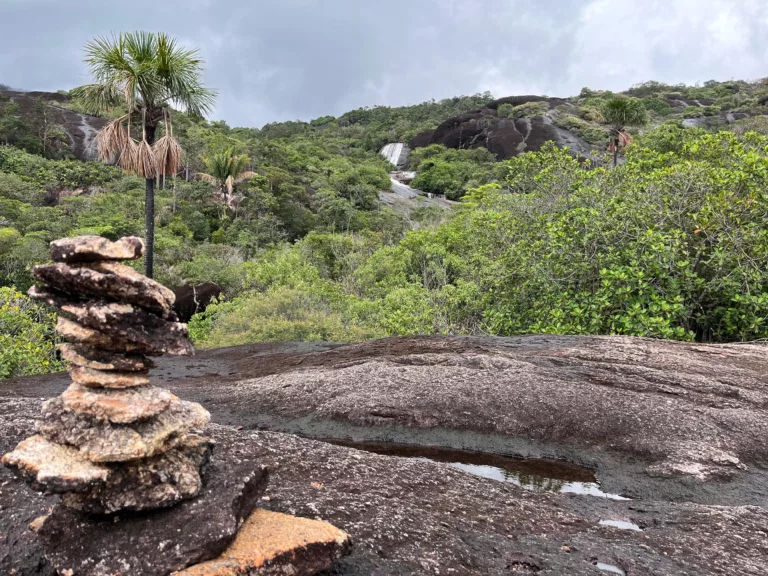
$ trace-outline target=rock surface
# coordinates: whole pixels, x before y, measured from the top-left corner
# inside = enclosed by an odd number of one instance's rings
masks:
[[[249,446],[258,462],[270,468],[273,478],[262,506],[273,511],[329,521],[353,537],[352,554],[336,562],[332,573],[359,576],[446,574],[461,576],[524,574],[598,576],[597,562],[619,566],[631,576],[708,576],[718,574],[763,575],[768,546],[768,484],[764,437],[768,359],[765,347],[753,345],[710,346],[628,338],[534,336],[515,338],[398,338],[352,345],[318,343],[264,344],[198,352],[194,362],[181,358],[160,358],[157,378],[179,395],[205,403],[216,422],[248,428],[272,428],[320,437],[442,446],[528,457],[562,458],[594,470],[603,490],[634,498],[625,502],[572,494],[531,493],[514,485],[471,475],[442,464],[376,455],[281,433],[211,426],[211,434],[218,444],[213,463],[230,441]],[[12,480],[9,470],[0,469],[0,573],[15,567],[19,574],[53,574],[27,524],[47,511],[53,502]],[[67,385],[66,373],[6,381],[0,389],[0,449],[9,449],[32,432],[42,397],[60,393]],[[688,460],[692,446],[719,460],[716,450],[735,453],[746,469],[716,463],[730,476],[651,476],[648,469],[656,463]],[[641,528],[640,532],[600,524],[601,520],[631,521]]]
[[[462,149],[484,147],[497,156],[499,160],[508,159],[524,152],[539,151],[546,142],[551,141],[562,147],[568,146],[575,154],[588,155],[595,147],[571,132],[555,125],[554,121],[561,113],[555,110],[560,107],[566,111],[571,104],[563,99],[534,96],[515,96],[496,100],[487,104],[485,108],[470,111],[445,121],[434,130],[429,130],[414,137],[410,143],[411,148],[425,147],[434,144],[440,144],[449,148]],[[510,104],[516,106],[531,102],[546,102],[550,108],[549,112],[528,118],[506,118],[498,116],[498,107],[503,104]]]
[[[156,366],[151,360],[141,355],[128,355],[77,345],[64,343],[57,345],[63,359],[72,364],[97,370],[108,371],[145,372]]]
[[[64,408],[77,413],[118,424],[128,424],[154,417],[168,409],[172,402],[178,401],[178,398],[166,390],[154,387],[146,386],[138,388],[93,390],[74,383],[61,394]]]
[[[213,444],[206,438],[190,435],[183,444],[156,457],[128,462],[124,464],[110,466],[110,473],[105,481],[78,492],[67,492],[62,495],[62,502],[70,508],[93,514],[111,514],[121,511],[132,511],[136,512],[170,507],[181,501],[197,497],[202,488],[201,468],[208,462]]]
[[[98,370],[75,365],[71,365],[68,369],[74,383],[78,384],[85,387],[119,389],[149,385],[149,378],[144,374],[136,372],[127,372],[105,371]]]
[[[63,262],[67,263],[88,262],[107,260],[132,260],[139,259],[143,253],[143,243],[139,237],[125,237],[113,242],[99,236],[81,236],[79,237],[62,239],[51,242],[51,254],[54,262]]]
[[[155,418],[128,425],[113,424],[107,421],[95,419],[66,409],[61,398],[57,397],[45,402],[42,408],[42,418],[37,425],[37,432],[52,441],[77,448],[84,457],[94,463],[121,462],[156,456],[173,448],[186,439],[186,434],[192,429],[202,429],[209,423],[210,414],[198,404],[184,401],[172,402],[168,409]]]
[[[223,290],[216,284],[212,282],[206,282],[195,286],[183,285],[178,287],[173,290],[175,296],[174,311],[180,322],[187,322],[196,314],[204,311],[211,302],[223,294]]]
[[[233,542],[220,557],[175,573],[174,576],[265,576],[275,574],[289,574],[293,576],[312,576],[331,569],[335,559],[348,552],[351,544],[347,534],[328,523],[257,509],[247,519]]]
[[[30,297],[60,309],[62,314],[79,325],[96,330],[109,338],[116,351],[132,348],[141,350],[153,355],[171,354],[180,355],[191,355],[194,350],[188,339],[188,331],[185,324],[165,320],[132,304],[99,300],[84,301],[76,299],[50,289],[33,286],[29,291]]]
[[[160,284],[142,275],[129,266],[116,262],[103,261],[70,265],[59,263],[36,266],[31,271],[36,279],[54,289],[77,296],[100,297],[108,297],[144,308],[169,319],[172,317],[172,308],[174,300],[173,292]]]
[[[71,447],[55,444],[41,436],[33,436],[19,443],[13,451],[4,455],[1,462],[5,465],[15,467],[39,489],[60,492],[75,490],[82,490],[96,483],[103,483],[109,475],[109,469],[92,463]]]
[[[168,574],[172,571],[216,557],[231,543],[244,519],[249,515],[266,487],[269,474],[258,464],[262,452],[252,444],[238,442],[219,446],[216,457],[206,469],[203,493],[196,499],[186,501],[172,508],[152,513],[139,514],[121,513],[103,518],[84,516],[63,506],[55,507],[38,532],[48,559],[63,575],[67,569],[78,576],[138,576]]]

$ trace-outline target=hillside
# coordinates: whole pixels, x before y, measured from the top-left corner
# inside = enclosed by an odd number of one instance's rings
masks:
[[[532,332],[579,334],[619,334],[721,342],[768,338],[768,249],[765,187],[767,119],[766,84],[735,81],[691,87],[646,83],[624,93],[638,99],[650,120],[645,126],[628,129],[634,138],[616,169],[609,169],[608,132],[600,112],[613,93],[586,89],[572,98],[465,96],[397,108],[366,108],[304,122],[271,123],[259,128],[232,128],[224,122],[192,120],[172,111],[174,132],[185,151],[179,175],[158,184],[156,266],[158,279],[169,287],[215,281],[225,299],[191,322],[199,346],[216,346],[272,340],[359,340],[401,334],[476,334],[509,335]],[[98,162],[84,162],[93,132],[106,120],[84,115],[80,103],[68,94],[2,92],[0,135],[12,145],[0,146],[0,306],[0,312],[26,328],[29,349],[8,351],[2,376],[57,368],[46,311],[30,304],[21,295],[31,284],[29,266],[48,260],[47,242],[63,236],[97,234],[112,238],[143,234],[144,181]],[[254,177],[236,186],[236,201],[224,206],[211,185],[194,176],[209,169],[206,160],[225,151],[246,156]],[[378,152],[392,143],[410,143],[409,174],[390,176],[396,167]],[[23,342],[11,332],[0,338]]]

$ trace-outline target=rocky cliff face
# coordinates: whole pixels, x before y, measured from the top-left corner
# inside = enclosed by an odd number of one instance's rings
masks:
[[[0,90],[0,100],[10,101],[19,106],[20,120],[29,126],[40,120],[39,106],[45,106],[47,116],[46,121],[61,126],[68,136],[73,155],[80,160],[92,160],[96,158],[95,140],[96,133],[107,124],[105,119],[69,110],[63,107],[69,102],[69,98],[63,94],[44,92],[17,92]]]
[[[457,149],[485,147],[501,160],[507,159],[525,152],[538,151],[549,140],[561,147],[568,147],[574,154],[589,157],[595,153],[606,151],[607,133],[602,125],[580,117],[583,112],[573,99],[551,98],[531,95],[504,97],[488,103],[485,108],[474,110],[446,120],[435,129],[423,132],[415,136],[409,144],[412,149],[438,144]],[[690,127],[695,126],[714,128],[731,124],[755,113],[733,112],[726,110],[712,116],[684,119],[683,124]],[[712,105],[714,101],[684,99],[675,94],[667,94],[660,98],[669,108],[672,114],[680,116],[684,110],[691,108],[705,109]],[[519,108],[509,117],[508,106]]]

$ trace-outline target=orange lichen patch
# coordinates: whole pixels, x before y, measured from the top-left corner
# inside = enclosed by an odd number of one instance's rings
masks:
[[[331,568],[334,558],[346,552],[350,544],[349,535],[328,523],[257,509],[243,524],[234,541],[220,557],[174,573],[174,576],[255,576],[262,574],[282,574],[281,567],[293,576],[309,576]]]

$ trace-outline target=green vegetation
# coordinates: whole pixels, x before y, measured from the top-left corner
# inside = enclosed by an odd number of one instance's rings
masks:
[[[267,322],[276,321],[282,334],[329,333],[342,324],[348,334],[406,334],[483,333],[507,335],[535,332],[574,334],[618,334],[707,341],[740,341],[768,337],[768,194],[768,138],[752,133],[741,139],[730,133],[709,134],[685,129],[675,152],[654,150],[652,137],[646,146],[630,146],[626,163],[612,170],[587,170],[566,152],[552,147],[505,162],[508,173],[503,187],[493,184],[471,190],[451,219],[439,227],[410,232],[396,245],[384,245],[356,235],[311,237],[245,265],[252,290],[227,303],[211,308],[194,322],[199,346],[266,339]],[[273,315],[269,310],[272,294],[286,311]],[[302,302],[302,311],[292,321],[288,302]]]
[[[21,293],[9,287],[0,287],[0,378],[45,373],[62,369],[62,363],[57,359],[55,347],[55,334],[54,330],[55,314],[32,301]],[[0,245],[2,242],[2,229],[0,229]]]
[[[214,281],[224,288],[224,299],[193,319],[189,327],[197,345],[207,347],[273,340],[355,340],[403,334],[520,334],[524,333],[619,334],[719,342],[768,338],[768,127],[758,101],[764,85],[735,82],[698,87],[642,84],[623,96],[588,89],[552,111],[546,102],[500,107],[499,114],[513,118],[545,115],[595,145],[595,155],[585,164],[553,146],[501,163],[485,149],[455,150],[436,145],[412,151],[413,187],[458,201],[453,207],[396,211],[379,202],[379,191],[389,188],[389,165],[376,152],[386,142],[403,141],[452,117],[488,104],[488,94],[424,103],[413,107],[360,109],[340,116],[242,129],[174,113],[173,134],[184,151],[176,176],[155,187],[155,277],[167,286]],[[21,295],[31,286],[30,266],[49,260],[47,242],[66,235],[97,234],[110,238],[144,233],[146,181],[113,166],[31,154],[16,136],[8,136],[12,146],[0,145],[0,287],[0,377],[58,369],[50,314]],[[627,127],[647,116],[649,125],[634,128],[624,163],[609,171],[604,165],[609,132],[629,135]],[[753,114],[721,131],[683,126],[687,106],[696,107],[704,126],[723,124],[728,102]],[[31,124],[10,109],[15,131],[32,134]],[[134,114],[130,130],[140,133],[139,117]],[[67,105],[82,110],[83,100],[75,98]],[[632,109],[617,113],[616,100]]]

